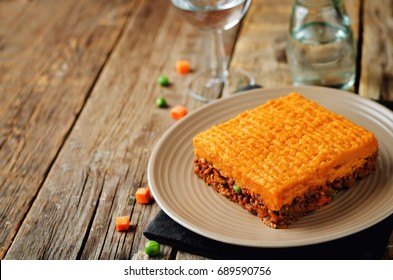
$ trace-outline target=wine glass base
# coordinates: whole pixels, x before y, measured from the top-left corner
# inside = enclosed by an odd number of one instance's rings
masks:
[[[211,71],[204,72],[196,76],[191,82],[189,88],[189,94],[194,98],[200,101],[209,102],[221,98],[221,97],[230,95],[240,91],[245,88],[255,85],[255,78],[249,73],[241,69],[235,69],[228,72],[225,79],[212,77]]]

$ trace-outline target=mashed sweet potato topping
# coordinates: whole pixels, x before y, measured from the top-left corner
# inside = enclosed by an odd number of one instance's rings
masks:
[[[202,159],[212,163],[214,168],[225,177],[233,179],[237,185],[262,198],[268,209],[278,211],[284,205],[291,204],[294,198],[300,196],[316,186],[322,186],[339,178],[352,175],[353,171],[365,165],[367,159],[378,152],[378,142],[373,133],[343,117],[320,106],[315,102],[305,98],[300,94],[295,92],[283,97],[270,101],[254,109],[248,110],[228,121],[212,127],[196,135],[193,140],[194,152],[197,159]]]

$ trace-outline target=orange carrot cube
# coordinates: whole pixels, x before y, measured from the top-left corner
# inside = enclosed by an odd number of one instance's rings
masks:
[[[170,115],[172,119],[177,120],[181,119],[182,118],[187,115],[188,112],[186,107],[179,105],[178,105],[174,107],[170,110]]]
[[[116,217],[116,230],[119,231],[127,231],[129,229],[130,225],[130,220],[129,216],[122,216],[120,217]]]
[[[148,204],[152,198],[149,188],[144,187],[142,188],[138,188],[135,195],[136,202],[140,204]]]
[[[188,74],[190,71],[190,65],[189,61],[185,60],[180,60],[176,62],[176,71],[180,74]]]

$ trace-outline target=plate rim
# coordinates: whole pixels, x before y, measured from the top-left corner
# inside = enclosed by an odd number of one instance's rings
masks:
[[[157,193],[154,184],[153,171],[153,163],[155,158],[159,152],[162,145],[173,132],[175,130],[185,122],[202,112],[207,111],[218,103],[229,103],[231,99],[240,99],[248,95],[269,93],[276,94],[273,92],[283,92],[282,97],[294,91],[298,92],[315,90],[316,91],[320,90],[342,95],[345,94],[345,98],[354,99],[358,102],[361,102],[369,107],[378,108],[378,111],[383,111],[382,115],[387,116],[393,121],[393,112],[384,106],[370,99],[361,96],[355,93],[337,89],[314,86],[285,86],[283,87],[263,88],[253,89],[238,93],[209,103],[202,106],[175,123],[165,131],[155,145],[149,158],[147,169],[147,174],[148,182],[154,198]],[[359,232],[375,225],[393,214],[393,208],[388,211],[377,219],[366,225],[352,228],[342,232],[340,234],[315,241],[315,240],[304,241],[296,244],[257,244],[246,242],[240,242],[232,238],[228,238],[223,241],[221,238],[209,235],[210,230],[201,230],[193,227],[188,223],[177,217],[176,213],[172,213],[160,199],[156,199],[159,206],[169,217],[182,226],[193,232],[210,239],[229,244],[244,246],[263,248],[285,248],[309,245],[317,244],[334,240]],[[393,175],[389,174],[387,181],[393,185]],[[267,102],[267,99],[263,99],[260,104]],[[215,124],[220,123],[215,121]],[[323,95],[329,93],[322,93]]]

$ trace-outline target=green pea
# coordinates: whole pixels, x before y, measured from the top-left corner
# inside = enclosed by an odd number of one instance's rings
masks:
[[[169,78],[167,76],[163,75],[161,76],[159,76],[157,80],[158,84],[164,87],[168,86],[170,85]]]
[[[233,190],[234,190],[236,194],[241,194],[242,192],[241,188],[236,185],[233,185]]]
[[[152,239],[145,244],[145,248],[144,249],[145,253],[149,256],[155,256],[159,254],[160,250],[160,244]]]
[[[129,206],[133,206],[135,202],[135,197],[133,196],[129,196],[128,199],[128,204]]]
[[[167,103],[165,99],[166,98],[160,97],[156,99],[156,104],[159,108],[163,108],[167,107]]]

